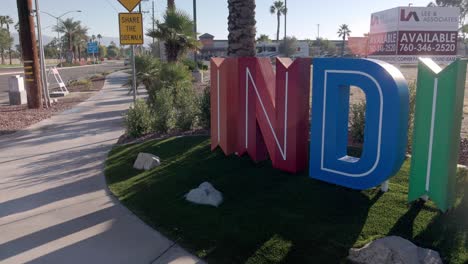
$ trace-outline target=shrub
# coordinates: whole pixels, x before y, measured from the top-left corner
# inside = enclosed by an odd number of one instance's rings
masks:
[[[135,60],[136,79],[137,89],[141,84],[147,89],[152,86],[154,81],[159,78],[160,62],[159,60],[149,55],[142,55],[137,57],[136,55]],[[129,94],[133,92],[132,88],[133,78],[131,75],[128,80],[123,86],[130,87]]]
[[[196,64],[193,60],[189,59],[184,59],[182,62],[190,71],[194,71],[196,66]]]
[[[409,84],[409,110],[408,129],[408,147],[409,151],[411,149],[414,125],[415,110],[416,98],[416,82],[412,82],[410,83]]]
[[[126,133],[130,136],[135,138],[151,132],[154,126],[154,121],[150,109],[144,100],[138,99],[134,105],[130,107],[127,113],[124,117],[124,121],[126,129]]]
[[[366,102],[360,102],[362,103],[355,104],[351,106],[351,115],[352,115],[350,123],[350,131],[352,139],[357,143],[363,143],[364,141],[365,118]],[[408,148],[410,149],[412,144],[413,128],[415,110],[416,98],[416,85],[415,81],[408,84],[409,92],[409,107],[408,130]]]
[[[191,85],[189,86],[185,86],[179,87],[176,94],[174,98],[175,114],[175,121],[176,119],[175,128],[178,130],[183,131],[191,130],[196,123],[196,119],[199,114],[199,111],[197,99],[197,95],[195,91]]]
[[[200,110],[199,111],[199,118],[200,126],[205,129],[209,129],[210,127],[211,115],[210,90],[210,86],[206,86],[201,96],[200,95],[199,106]]]
[[[92,89],[93,88],[93,84],[91,80],[89,79],[81,79],[79,80],[72,80],[67,83],[67,86],[83,86],[88,89]]]
[[[154,99],[152,108],[153,110],[155,120],[154,127],[155,131],[162,133],[167,133],[175,127],[175,112],[173,102],[173,94],[171,90],[166,88],[164,88],[154,92]]]
[[[350,133],[354,142],[359,143],[363,143],[364,141],[365,119],[366,103],[364,102],[359,102],[361,103],[353,104],[351,107]]]
[[[167,132],[174,129],[185,131],[191,129],[195,123],[198,112],[197,103],[197,98],[195,92],[192,87],[192,77],[191,73],[186,66],[180,63],[163,63],[161,66],[158,76],[151,85],[148,90],[148,98],[150,106],[158,117],[158,112],[169,119],[165,122],[158,120],[157,132]]]

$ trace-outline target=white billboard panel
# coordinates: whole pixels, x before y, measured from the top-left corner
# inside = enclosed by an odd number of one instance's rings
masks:
[[[459,21],[459,9],[451,7],[399,7],[375,13],[371,17],[371,27],[368,44],[369,57],[377,58],[396,63],[410,63],[417,62],[418,57],[428,56],[440,61],[453,61],[457,54],[457,45]]]
[[[398,29],[408,31],[456,31],[459,27],[459,16],[460,12],[459,8],[453,7],[399,7],[399,22]]]

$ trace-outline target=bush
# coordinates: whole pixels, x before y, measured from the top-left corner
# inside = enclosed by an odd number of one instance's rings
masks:
[[[413,82],[409,83],[409,110],[408,129],[408,148],[410,151],[412,144],[414,124],[415,111],[416,97],[416,82]]]
[[[206,86],[200,98],[199,103],[199,109],[200,107],[199,114],[199,118],[200,126],[205,129],[209,129],[210,127],[211,115],[210,90],[210,86]]]
[[[173,94],[171,90],[166,88],[164,88],[154,92],[154,99],[152,108],[154,113],[155,120],[154,127],[155,131],[162,133],[167,133],[175,127],[175,113],[173,103]]]
[[[148,133],[152,132],[154,125],[154,121],[150,109],[144,100],[138,99],[134,105],[130,107],[127,113],[124,117],[124,121],[126,129],[126,133],[130,136],[136,138]]]
[[[354,142],[359,143],[364,143],[365,118],[366,102],[360,102],[362,103],[355,104],[351,106],[351,115],[352,115],[350,123],[350,130],[351,136]],[[416,82],[412,82],[408,84],[409,92],[409,107],[408,130],[408,148],[410,149],[412,144],[413,128],[415,110],[416,98]]]
[[[350,133],[354,142],[359,143],[363,143],[364,141],[365,119],[366,103],[364,102],[359,102],[361,103],[353,104],[351,107]]]
[[[191,85],[189,86],[183,86],[179,88],[174,98],[175,114],[175,128],[180,131],[186,131],[191,130],[196,123],[197,116],[199,115],[199,111],[197,99],[197,95],[195,91]]]
[[[175,129],[183,131],[189,130],[194,126],[198,112],[197,101],[197,97],[192,85],[192,75],[186,66],[180,63],[162,63],[157,79],[155,78],[148,90],[148,95],[149,104],[154,111],[157,118],[157,123],[156,128],[158,132],[165,133]]]
[[[93,88],[93,84],[91,80],[89,79],[81,79],[79,80],[72,80],[67,83],[67,86],[83,86],[88,89],[92,89]]]

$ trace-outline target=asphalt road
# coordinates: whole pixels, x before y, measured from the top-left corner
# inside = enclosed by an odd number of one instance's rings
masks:
[[[93,65],[77,67],[63,68],[59,69],[59,72],[64,82],[66,83],[71,80],[73,80],[85,78],[97,73],[116,70],[123,69],[124,67],[123,61],[109,61],[99,65]],[[9,78],[15,75],[19,75],[24,76],[23,68],[11,68],[9,69],[0,69],[0,105],[9,104],[8,94],[9,86]],[[54,77],[50,76],[49,79]]]

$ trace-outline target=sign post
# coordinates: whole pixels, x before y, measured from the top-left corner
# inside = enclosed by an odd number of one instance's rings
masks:
[[[136,77],[135,60],[135,56],[134,45],[139,45],[144,44],[142,13],[119,13],[120,45],[131,45],[131,50],[133,78],[133,91],[134,103],[136,100]]]

